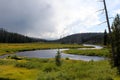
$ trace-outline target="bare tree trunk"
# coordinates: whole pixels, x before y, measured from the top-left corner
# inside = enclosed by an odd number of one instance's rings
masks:
[[[114,64],[116,60],[115,59],[116,56],[115,55],[114,45],[112,37],[112,33],[110,25],[108,13],[107,9],[106,2],[107,1],[103,0],[105,12],[107,23],[110,36],[109,37],[112,50],[112,54],[114,62]]]

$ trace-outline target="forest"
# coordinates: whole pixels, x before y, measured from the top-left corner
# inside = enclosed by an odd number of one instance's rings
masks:
[[[36,38],[34,38],[22,35],[17,33],[9,32],[6,30],[2,28],[0,28],[0,43],[23,43],[36,42],[44,42],[47,41],[42,39]]]
[[[3,43],[23,43],[38,42],[56,42],[64,44],[76,44],[74,43],[78,44],[82,44],[86,43],[91,44],[103,44],[104,37],[104,33],[82,33],[70,35],[64,37],[59,39],[53,40],[49,40],[37,38],[34,38],[22,35],[17,33],[9,32],[6,30],[2,28],[0,28],[0,42]]]

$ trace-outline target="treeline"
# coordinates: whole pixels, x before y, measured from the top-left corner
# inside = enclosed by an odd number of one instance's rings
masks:
[[[60,42],[64,44],[68,43],[72,44],[73,43],[81,44],[85,43],[90,44],[103,44],[104,37],[104,33],[78,33],[80,34],[75,34],[67,36],[57,40],[54,41],[59,42]]]
[[[35,38],[33,38],[16,33],[10,32],[9,32],[2,28],[0,28],[0,43],[22,43],[37,42],[59,42],[65,44],[75,44],[73,43],[80,44],[86,43],[91,44],[96,44],[94,43],[99,44],[103,44],[104,37],[104,33],[82,33],[70,35],[57,40],[51,40],[53,41],[43,39]]]
[[[23,43],[36,42],[45,42],[45,40],[41,39],[33,38],[29,37],[16,33],[9,32],[2,28],[0,28],[0,43]]]

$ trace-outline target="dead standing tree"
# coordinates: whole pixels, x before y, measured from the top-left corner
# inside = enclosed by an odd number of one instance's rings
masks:
[[[114,42],[113,41],[111,28],[109,18],[108,12],[106,4],[106,1],[104,0],[100,2],[103,2],[104,6],[104,9],[103,9],[105,12],[106,19],[108,30],[110,35],[109,36],[111,47],[112,55],[113,65],[115,66],[116,61],[116,57],[114,47]]]

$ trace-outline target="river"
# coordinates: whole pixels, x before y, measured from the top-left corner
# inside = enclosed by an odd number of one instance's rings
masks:
[[[46,50],[40,50],[30,51],[20,52],[14,53],[18,56],[26,57],[33,58],[54,58],[55,57],[58,50],[59,49],[50,49]],[[61,57],[63,58],[67,58],[75,60],[79,60],[88,61],[92,60],[97,61],[106,59],[103,57],[93,56],[89,56],[79,55],[69,54],[61,53]],[[102,49],[103,47],[95,45],[92,45],[84,44],[84,46],[92,46],[96,48],[78,48],[81,49]],[[0,58],[3,58],[9,55],[3,55],[5,56],[0,56]],[[60,51],[66,50],[68,49],[60,49]]]

